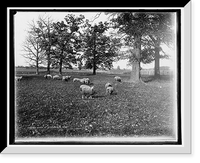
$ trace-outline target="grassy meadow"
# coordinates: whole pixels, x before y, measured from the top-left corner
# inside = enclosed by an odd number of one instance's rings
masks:
[[[78,82],[47,79],[44,78],[45,70],[38,75],[35,75],[27,70],[17,70],[16,71],[16,76],[22,75],[23,79],[20,81],[16,81],[16,91],[15,95],[16,99],[16,138],[59,137],[111,137],[120,136],[124,137],[133,136],[137,137],[142,136],[167,136],[174,137],[174,100],[172,94],[172,80],[167,77],[163,77],[159,80],[151,80],[151,77],[142,77],[145,84],[143,83],[134,84],[129,82],[129,73],[109,73],[97,72],[97,75],[91,75],[91,72],[85,71],[75,71],[71,70],[63,72],[63,75],[71,75],[72,79],[76,77],[81,78],[88,77],[94,85],[94,89],[98,93],[93,96],[93,99],[82,99],[81,96],[79,86],[82,85]],[[111,82],[114,86],[115,91],[113,95],[105,95],[105,82]],[[114,76],[119,75],[122,79],[121,83],[114,81]],[[52,74],[56,74],[56,71],[52,71]]]

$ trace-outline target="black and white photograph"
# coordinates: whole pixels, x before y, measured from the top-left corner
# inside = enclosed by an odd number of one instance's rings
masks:
[[[7,11],[9,15],[8,20],[9,33],[7,34],[9,46],[8,47],[9,78],[10,83],[8,96],[10,101],[7,112],[8,118],[8,143],[17,147],[25,145],[44,145],[41,151],[49,145],[62,145],[68,148],[68,152],[75,153],[79,145],[84,147],[78,151],[83,151],[87,145],[95,147],[106,145],[111,147],[102,151],[97,149],[96,152],[111,152],[115,145],[141,147],[136,153],[142,151],[142,146],[161,146],[164,154],[164,147],[178,146],[183,147],[188,152],[189,129],[188,124],[190,109],[186,110],[186,105],[182,98],[187,99],[181,94],[186,92],[183,88],[187,83],[186,78],[188,74],[186,67],[182,66],[188,61],[185,56],[187,51],[183,50],[185,44],[182,33],[187,27],[182,17],[188,16],[181,9],[171,8],[147,8],[143,9],[131,8],[37,8],[11,8]],[[147,152],[160,152],[158,149]],[[173,153],[177,149],[167,150]],[[74,144],[77,148],[71,148]]]

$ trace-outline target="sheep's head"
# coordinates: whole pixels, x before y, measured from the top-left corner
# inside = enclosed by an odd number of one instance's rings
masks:
[[[96,94],[96,90],[95,92],[94,87],[93,85],[91,88],[92,95]]]

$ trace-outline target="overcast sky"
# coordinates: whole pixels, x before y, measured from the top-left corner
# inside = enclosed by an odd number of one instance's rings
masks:
[[[14,17],[14,31],[15,51],[15,65],[17,66],[21,65],[26,66],[24,65],[29,65],[27,61],[21,54],[23,53],[22,49],[22,45],[27,35],[27,30],[29,29],[29,25],[28,24],[33,20],[37,20],[39,16],[43,16],[47,15],[52,17],[51,18],[55,21],[59,21],[64,20],[64,18],[67,14],[72,13],[72,12],[17,12]],[[81,14],[85,16],[85,18],[90,20],[94,20],[95,16],[96,16],[97,12],[73,12],[73,15],[74,14],[77,16]],[[160,66],[168,66],[172,68],[173,70],[174,65],[174,61],[173,63],[174,58],[169,59],[171,60],[167,60],[165,59],[160,61]],[[128,68],[130,69],[132,67],[127,66],[127,62],[128,61],[124,60],[113,64],[115,69],[119,64],[120,68]],[[101,21],[105,21],[108,20],[108,16],[103,13],[101,13],[101,15],[92,23],[97,23]],[[167,53],[168,53],[172,56],[175,56],[174,52],[168,48],[167,47],[163,47]],[[142,66],[144,68],[153,68],[154,66],[153,62],[152,64],[144,65],[143,63]]]

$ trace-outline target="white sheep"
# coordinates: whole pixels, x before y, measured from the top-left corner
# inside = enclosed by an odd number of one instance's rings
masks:
[[[105,84],[106,92],[106,96],[107,94],[111,95],[113,93],[114,89],[115,88],[113,88],[111,83],[107,83]]]
[[[74,77],[73,82],[80,81],[80,79],[79,78],[75,78]]]
[[[59,75],[55,75],[54,74],[53,79],[61,80],[61,77]]]
[[[69,81],[71,78],[71,76],[63,76],[62,79],[64,81]]]
[[[109,94],[109,95],[113,94],[114,88],[112,86],[108,86],[106,89],[106,95]]]
[[[82,83],[89,84],[90,83],[90,79],[88,78],[83,78],[82,81]]]
[[[94,90],[94,86],[91,87],[87,85],[81,85],[80,87],[80,91],[82,95],[82,99],[84,99],[85,97],[88,98],[86,97],[92,98],[92,95],[96,92]]]
[[[89,78],[84,78],[82,79],[78,78],[74,78],[73,81],[74,82],[78,81],[83,84],[89,84],[90,82]]]
[[[18,77],[16,75],[15,80],[17,81],[21,81],[22,80],[22,76]]]
[[[114,77],[115,81],[121,82],[122,81],[121,77],[117,76]]]
[[[45,77],[44,78],[48,79],[53,77],[51,76],[53,75],[48,74],[43,76]]]
[[[105,84],[105,88],[106,88],[110,86],[112,87],[112,84],[108,82],[108,83]]]

